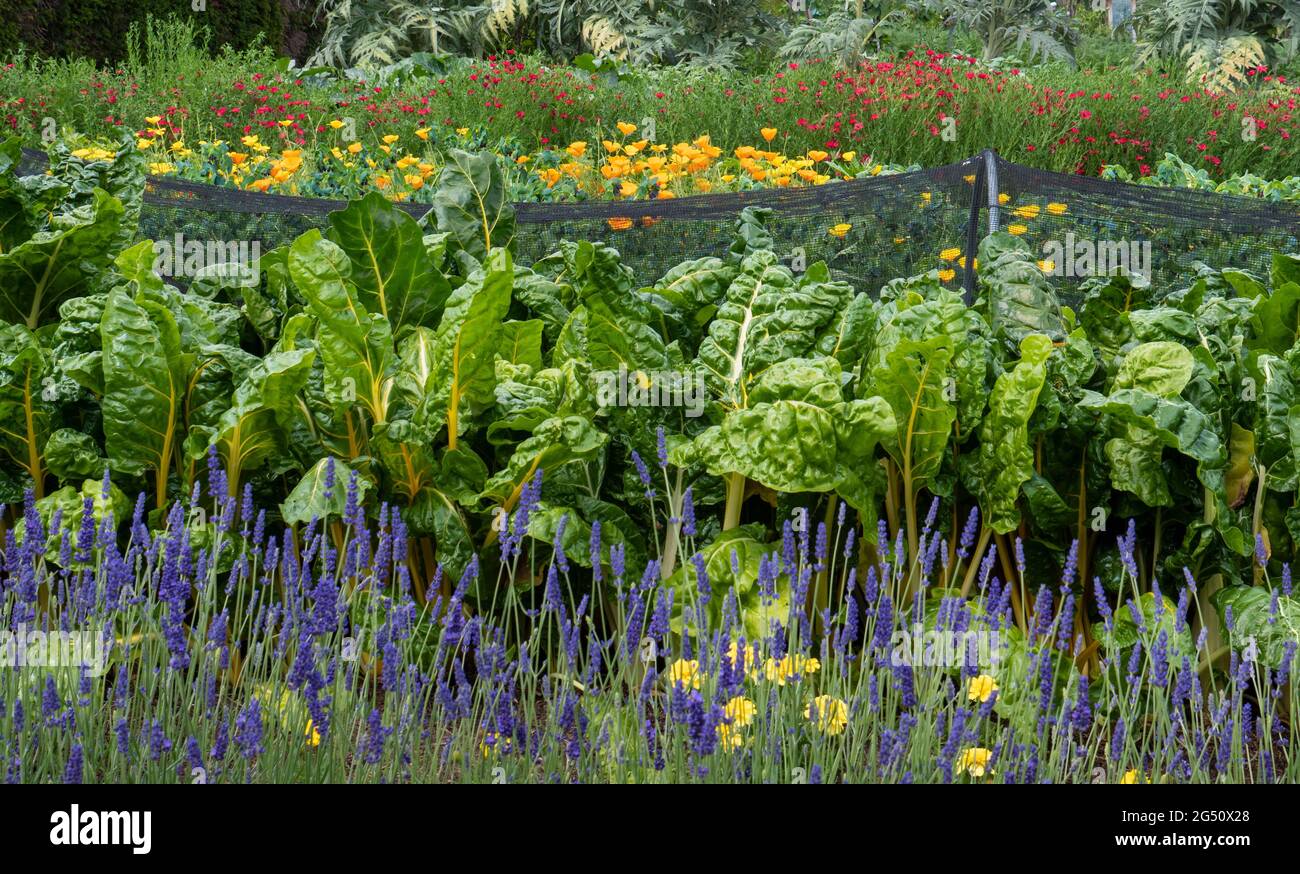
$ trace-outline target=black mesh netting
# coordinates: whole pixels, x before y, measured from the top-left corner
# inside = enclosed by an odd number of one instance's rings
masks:
[[[556,250],[559,240],[601,240],[615,247],[642,283],[649,284],[683,259],[726,253],[739,211],[748,206],[771,209],[770,230],[782,257],[828,262],[834,277],[851,281],[859,290],[874,293],[886,281],[939,267],[946,282],[971,287],[978,264],[963,257],[992,224],[1023,238],[1051,275],[1063,304],[1078,301],[1078,284],[1091,275],[1121,266],[1150,276],[1156,295],[1187,286],[1198,262],[1267,276],[1273,252],[1300,252],[1300,205],[1192,190],[1133,185],[1033,169],[1008,162],[990,152],[956,164],[907,173],[863,178],[813,187],[774,189],[663,200],[516,204],[518,261],[527,264]],[[263,251],[288,243],[306,230],[326,225],[328,214],[345,206],[343,201],[266,194],[150,176],[140,223],[140,237],[258,241]],[[38,172],[44,165],[44,154],[26,151],[20,173]],[[426,204],[399,204],[417,218],[429,210]]]

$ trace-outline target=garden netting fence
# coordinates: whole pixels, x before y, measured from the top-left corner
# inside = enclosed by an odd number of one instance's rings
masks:
[[[659,200],[515,204],[517,260],[527,264],[556,250],[560,240],[600,240],[613,246],[642,283],[649,284],[685,259],[727,253],[739,213],[747,206],[771,210],[768,224],[778,252],[790,262],[827,262],[833,278],[850,281],[858,290],[875,294],[886,281],[938,268],[944,281],[976,291],[978,259],[967,257],[987,231],[1001,229],[1021,237],[1039,257],[1063,304],[1076,304],[1084,279],[1120,268],[1149,277],[1154,299],[1189,284],[1199,263],[1267,275],[1274,252],[1300,252],[1300,205],[1195,190],[1130,184],[1035,169],[1010,162],[990,151],[958,163],[910,172],[859,178],[812,187],[780,188]],[[344,201],[253,192],[162,177],[148,177],[139,228],[139,238],[257,242],[263,252],[288,243],[308,229],[326,227],[329,214],[346,206]],[[47,160],[42,152],[25,149],[20,174],[41,173]],[[403,203],[399,205],[417,218],[430,210],[427,204]]]

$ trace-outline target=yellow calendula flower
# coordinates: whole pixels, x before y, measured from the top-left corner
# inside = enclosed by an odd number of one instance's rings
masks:
[[[620,184],[619,191],[620,196],[625,197],[632,197],[637,193],[638,187],[634,182],[626,181]]]
[[[1131,769],[1124,774],[1120,780],[1120,784],[1134,784],[1145,783],[1150,784],[1151,780],[1147,777],[1140,775],[1136,769]]]
[[[575,141],[568,146],[565,151],[571,156],[575,158],[580,158],[584,156],[588,144],[584,141]]]
[[[610,228],[617,231],[625,230],[631,227],[633,223],[632,218],[619,217],[607,219],[607,223]]]
[[[926,191],[921,193],[922,206],[929,205],[932,201],[932,192]]]
[[[678,659],[669,666],[668,675],[670,685],[679,686],[687,686],[699,690],[703,678],[699,671],[699,662],[695,660]]]
[[[427,141],[429,137],[430,129],[429,127],[423,127],[415,129],[414,134],[422,140]]]
[[[1050,259],[1043,259],[1036,262],[1039,269],[1046,274],[1050,274],[1054,272],[1056,268],[1055,262]]]
[[[729,184],[735,180],[735,174],[726,173],[721,175],[721,179],[724,183]]]
[[[152,140],[145,138],[138,138],[136,141],[136,145],[139,150],[148,150],[153,144]]]
[[[346,147],[346,149],[349,153],[354,155],[358,154],[362,151],[363,147],[360,142],[353,142]]]
[[[967,697],[968,701],[978,701],[984,704],[1000,687],[991,675],[982,674],[971,679],[968,686]]]
[[[420,189],[424,184],[423,178],[417,174],[409,174],[404,175],[403,179],[407,186],[414,190]]]
[[[168,175],[176,171],[175,165],[165,162],[152,162],[148,165],[150,175]]]
[[[1015,209],[1013,213],[1016,217],[1024,219],[1033,219],[1038,217],[1040,213],[1040,207],[1036,204],[1029,204]]]
[[[745,675],[756,678],[759,653],[757,644],[748,644],[745,651],[743,667],[740,663],[739,643],[734,640],[730,643],[726,658],[731,662],[733,670],[740,667]]]
[[[467,127],[459,127],[455,129],[457,134],[463,138],[468,136],[470,129]]]
[[[637,126],[630,123],[619,121],[616,125],[617,128],[622,135],[627,136],[631,135],[637,131]]]
[[[938,274],[941,281],[948,282],[955,278],[955,270],[951,269],[941,269]]]
[[[1065,213],[1068,208],[1066,204],[1055,202],[1046,204],[1046,208],[1048,212],[1054,215],[1061,215]]]
[[[154,115],[152,116],[148,116],[143,119],[151,126],[156,126],[160,124],[162,120],[162,115]]]
[[[817,696],[805,709],[805,718],[813,721],[820,732],[832,735],[837,735],[843,732],[848,723],[848,711],[846,703],[842,700],[827,694]]]
[[[716,732],[719,744],[723,750],[735,750],[744,745],[744,739],[740,731],[732,725],[724,724],[720,724],[716,726]]]
[[[940,261],[953,261],[962,255],[960,248],[954,247],[943,249],[939,254]]]
[[[851,162],[855,160],[856,156],[856,151],[850,151],[843,152],[840,156],[841,160],[847,162]]]
[[[731,721],[731,725],[739,728],[751,725],[757,713],[756,705],[753,701],[743,696],[737,696],[730,699],[724,707],[724,715]]]
[[[243,164],[247,160],[248,156],[246,153],[234,152],[233,151],[227,153],[227,154],[233,165],[238,166]]]
[[[286,128],[290,126],[294,123],[293,119],[282,119],[277,123],[282,127]]]
[[[759,130],[764,141],[771,143],[779,131],[775,128],[770,128],[766,127]]]
[[[848,223],[838,223],[830,228],[827,232],[831,235],[838,238],[843,238],[852,229],[852,225]]]
[[[994,773],[989,767],[992,757],[992,752],[985,748],[968,748],[958,757],[956,770],[958,774],[967,773],[971,776],[977,778]]]
[[[1024,235],[1028,229],[1026,225],[1020,224],[1012,224],[1007,226],[1007,232],[1014,236]]]
[[[401,138],[395,134],[389,134],[382,137],[382,142],[388,145],[391,145],[399,140]]]
[[[555,168],[548,168],[537,171],[539,175],[546,184],[548,189],[553,187],[559,182],[562,177],[561,171]]]
[[[975,174],[970,174],[963,177],[964,181],[969,184],[973,184],[976,178]]]
[[[345,123],[339,119],[333,119],[328,122],[328,124],[332,129],[337,130],[343,127]]]
[[[812,674],[820,670],[820,661],[815,658],[809,658],[796,654],[788,654],[779,661],[771,657],[766,660],[764,667],[764,673],[767,680],[784,686],[787,680]]]
[[[1010,199],[1009,195],[1005,193],[999,193],[998,200],[1000,205],[1004,205],[1008,203]]]

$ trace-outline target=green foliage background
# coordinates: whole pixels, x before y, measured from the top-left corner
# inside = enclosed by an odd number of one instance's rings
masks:
[[[213,50],[226,44],[243,49],[261,36],[268,46],[281,53],[297,57],[310,47],[315,3],[310,0],[206,0],[206,11],[194,12],[187,0],[0,0],[0,57],[21,49],[55,57],[85,57],[105,64],[121,60],[125,55],[125,36],[132,22],[142,23],[149,14],[158,19],[170,15],[186,16],[209,30]]]

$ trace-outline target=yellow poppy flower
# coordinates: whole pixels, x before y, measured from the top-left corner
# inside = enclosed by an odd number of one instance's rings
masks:
[[[779,131],[775,128],[762,128],[760,131],[761,136],[765,141],[770,143],[776,136]]]
[[[987,773],[994,773],[989,767],[992,757],[992,752],[985,748],[968,748],[959,757],[957,763],[957,773],[967,773],[976,778],[982,777]]]
[[[971,679],[968,686],[967,697],[968,701],[978,701],[984,703],[1000,688],[992,675],[982,674]]]
[[[1062,203],[1053,202],[1047,204],[1046,208],[1048,212],[1054,215],[1063,215],[1068,209],[1067,205]]]
[[[827,694],[818,696],[805,709],[805,718],[814,721],[818,731],[831,735],[837,735],[843,732],[848,723],[848,711],[846,703],[842,700]],[[815,717],[813,711],[814,705],[816,709]]]
[[[669,666],[668,677],[671,685],[689,686],[697,690],[701,687],[702,677],[699,671],[699,662],[695,660],[678,659]]]
[[[852,229],[852,225],[848,223],[838,223],[830,228],[827,232],[831,235],[838,238],[843,238]]]
[[[737,696],[730,699],[724,707],[724,715],[731,720],[731,725],[738,727],[747,727],[752,724],[757,712],[756,704],[751,700],[743,696]]]
[[[636,132],[637,126],[630,123],[620,121],[615,125],[622,135],[628,136]]]

